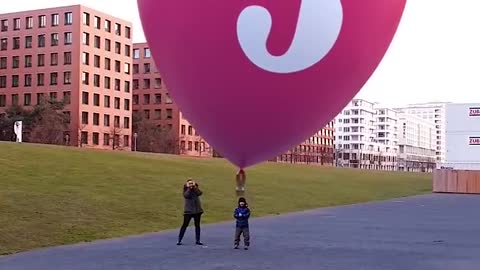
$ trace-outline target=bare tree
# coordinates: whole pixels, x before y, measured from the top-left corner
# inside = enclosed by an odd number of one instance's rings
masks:
[[[135,114],[133,118],[133,124],[132,122],[133,131],[138,134],[137,141],[137,151],[144,152],[166,153],[171,154],[179,154],[180,148],[180,140],[172,130],[168,128],[162,127],[149,119],[145,119],[141,114]]]
[[[60,112],[58,112],[52,108],[46,108],[38,117],[32,128],[30,132],[30,141],[35,143],[50,144],[54,144],[59,145],[63,144],[64,138],[64,133],[68,128],[67,121],[64,114]]]
[[[117,125],[118,126],[113,125],[115,126],[111,128],[110,133],[110,139],[112,144],[112,150],[115,150],[120,148],[121,147],[120,143],[120,139],[123,134],[123,129],[122,127]]]

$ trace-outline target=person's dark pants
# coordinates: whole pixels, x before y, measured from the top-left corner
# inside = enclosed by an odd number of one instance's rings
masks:
[[[180,230],[179,237],[179,242],[181,242],[185,234],[186,230],[189,225],[192,218],[194,219],[195,230],[196,238],[196,242],[200,242],[200,236],[201,230],[200,226],[201,216],[203,214],[199,213],[201,214],[185,214],[182,226]]]
[[[244,243],[246,247],[250,246],[250,238],[249,227],[236,227],[235,236],[235,245],[239,245],[241,236],[243,233]]]

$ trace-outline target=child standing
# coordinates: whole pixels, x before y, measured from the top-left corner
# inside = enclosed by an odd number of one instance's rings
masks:
[[[250,243],[249,221],[250,214],[250,210],[247,203],[245,198],[241,197],[238,201],[238,206],[234,212],[234,217],[236,220],[236,226],[235,237],[234,248],[237,249],[239,248],[240,240],[241,235],[243,234],[244,242],[245,246],[245,250],[248,250]]]

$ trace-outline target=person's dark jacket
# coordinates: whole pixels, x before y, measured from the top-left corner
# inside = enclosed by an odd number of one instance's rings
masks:
[[[202,214],[203,212],[200,199],[199,197],[203,194],[201,190],[199,189],[197,184],[194,188],[189,188],[185,185],[183,190],[184,202],[184,214]]]
[[[241,228],[248,228],[249,226],[250,210],[248,207],[248,205],[243,206],[245,207],[239,207],[235,209],[234,213],[234,217],[236,220],[236,227]]]

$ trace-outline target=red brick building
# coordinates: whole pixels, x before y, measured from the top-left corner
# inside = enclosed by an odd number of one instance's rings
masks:
[[[112,149],[112,143],[118,148],[130,149],[131,133],[131,102],[132,28],[131,23],[79,5],[5,14],[0,14],[0,114],[4,113],[6,108],[12,105],[20,105],[28,109],[45,99],[64,100],[66,104],[65,113],[70,119],[69,130],[65,131],[65,144],[70,145]]]
[[[133,79],[132,83],[133,89],[133,113],[142,113],[144,118],[153,121],[162,127],[168,129],[175,138],[178,144],[178,154],[194,156],[212,156],[212,151],[208,145],[199,135],[189,122],[184,118],[178,107],[174,104],[166,87],[156,67],[147,43],[134,44],[133,55]],[[138,134],[138,140],[141,140],[141,134]]]
[[[332,121],[324,128],[315,134],[303,143],[297,146],[291,150],[271,160],[277,162],[293,163],[312,164],[317,164],[322,165],[333,166],[334,162],[334,122]]]

